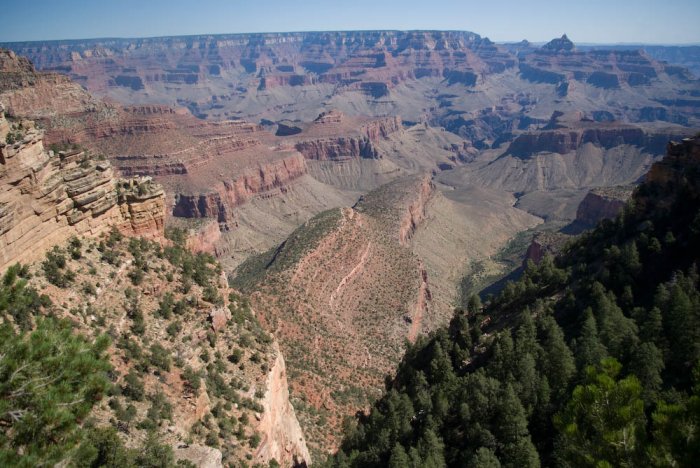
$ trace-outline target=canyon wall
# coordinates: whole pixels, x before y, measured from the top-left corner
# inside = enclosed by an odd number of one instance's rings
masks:
[[[697,135],[695,138],[688,138],[678,142],[670,142],[667,147],[667,156],[662,160],[655,163],[651,168],[646,177],[647,181],[662,185],[662,186],[688,176],[691,170],[696,173],[700,168],[700,139]]]
[[[671,135],[667,133],[659,134],[646,132],[642,128],[615,124],[610,125],[602,124],[598,125],[590,124],[586,128],[549,130],[532,133],[526,133],[519,136],[509,145],[508,154],[522,158],[526,158],[537,153],[546,152],[565,154],[574,151],[587,143],[591,143],[597,146],[607,149],[622,145],[629,145],[641,147],[652,153],[661,154]]]
[[[127,234],[156,239],[163,239],[165,208],[165,197],[162,188],[147,178],[117,180],[108,161],[95,161],[82,151],[54,153],[44,150],[42,132],[36,129],[32,121],[18,121],[10,124],[3,116],[0,120],[0,211],[0,268],[5,268],[13,263],[38,260],[48,249],[74,235],[95,236],[114,227]]]
[[[376,142],[402,130],[402,120],[399,116],[384,117],[359,124],[357,128],[353,128],[352,123],[344,132],[341,128],[342,124],[345,119],[341,112],[331,111],[321,114],[314,122],[310,133],[347,133],[340,136],[336,135],[329,137],[313,139],[305,139],[297,142],[294,148],[308,159],[321,161],[332,160],[336,161],[357,158],[378,159],[380,155],[375,146]],[[354,136],[353,133],[360,133]]]
[[[408,245],[419,224],[425,219],[426,213],[426,207],[429,200],[435,191],[435,187],[429,176],[424,176],[421,180],[416,190],[415,199],[411,201],[401,219],[399,229],[399,243],[404,246]]]
[[[287,184],[306,173],[306,166],[302,154],[294,153],[287,157],[258,165],[258,167],[246,170],[241,176],[229,181],[218,182],[210,192],[194,194],[177,194],[173,211],[174,216],[189,218],[213,218],[224,224],[233,220],[232,209],[244,203],[252,197],[263,192],[278,188],[283,189]]]
[[[261,461],[266,462],[274,458],[283,466],[297,466],[302,463],[311,464],[311,458],[300,425],[290,401],[285,361],[275,340],[274,347],[277,354],[273,365],[267,377],[265,393],[262,403],[264,409],[257,430],[263,437],[260,445],[255,453],[255,457]]]

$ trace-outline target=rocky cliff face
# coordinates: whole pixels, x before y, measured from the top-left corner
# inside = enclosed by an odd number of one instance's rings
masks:
[[[629,198],[631,197],[634,187],[632,186],[618,186],[614,187],[596,188],[590,191],[581,202],[577,210],[576,217],[576,221],[585,226],[593,227],[603,219],[611,219],[616,217],[620,212]]]
[[[662,186],[687,176],[688,171],[697,171],[700,166],[700,137],[696,135],[695,137],[685,139],[679,142],[671,142],[668,144],[666,157],[653,165],[647,175],[647,181],[655,183]]]
[[[18,56],[10,50],[0,49],[0,102],[4,103],[8,115],[25,117],[33,119],[49,119],[61,114],[70,114],[81,113],[87,110],[109,113],[110,107],[92,96],[78,84],[70,80],[67,76],[56,73],[37,73],[32,64],[27,58]]]
[[[30,121],[18,121],[11,124],[2,118],[0,122],[0,140],[7,143],[0,143],[0,265],[3,269],[13,262],[25,262],[38,259],[47,249],[75,235],[95,236],[115,226],[122,232],[154,239],[162,239],[165,213],[165,198],[162,188],[147,179],[117,180],[108,161],[95,161],[82,151],[64,152],[57,154],[44,150],[43,135]]]
[[[284,359],[275,341],[275,348],[277,355],[267,377],[265,394],[262,403],[264,410],[257,429],[262,435],[262,441],[255,454],[255,458],[263,462],[275,459],[283,466],[297,466],[305,463],[310,465],[312,460],[308,451],[302,430],[297,419],[294,409],[290,403],[286,369]]]
[[[217,183],[211,192],[200,194],[177,194],[173,211],[174,216],[189,218],[216,218],[222,225],[234,220],[232,209],[244,203],[252,197],[261,193],[275,189],[282,189],[292,181],[306,173],[306,166],[303,158],[299,153],[269,163],[260,165],[255,169],[249,169],[242,175],[233,180]]]
[[[546,255],[556,256],[559,253],[571,236],[558,232],[541,232],[534,235],[524,257],[522,265],[524,269],[527,265],[528,261],[532,261],[535,264],[539,264]]]
[[[642,128],[617,124],[597,124],[589,123],[579,128],[566,128],[527,133],[518,136],[510,145],[507,153],[522,158],[526,158],[537,153],[544,152],[566,154],[576,150],[586,143],[591,143],[599,147],[607,149],[622,145],[629,145],[642,147],[653,153],[661,153],[666,141],[668,141],[669,135],[648,134]]]
[[[415,197],[408,206],[405,213],[401,218],[398,235],[400,244],[405,246],[409,243],[416,229],[425,218],[426,214],[426,207],[429,200],[435,191],[435,187],[430,178],[431,177],[425,176],[422,179],[416,191]]]
[[[357,128],[350,127],[345,129],[342,125],[346,119],[340,112],[331,111],[322,114],[316,119],[308,133],[313,134],[335,134],[329,137],[312,139],[303,139],[295,144],[295,148],[308,159],[323,161],[329,160],[336,161],[357,158],[378,159],[380,155],[376,148],[376,142],[402,130],[402,122],[400,117],[396,116],[370,120],[359,124]]]
[[[360,158],[374,159],[378,158],[378,153],[368,138],[364,137],[341,137],[339,138],[334,138],[314,140],[300,142],[295,145],[296,150],[300,152],[307,159],[322,161],[332,160],[333,161],[339,161],[347,159]]]

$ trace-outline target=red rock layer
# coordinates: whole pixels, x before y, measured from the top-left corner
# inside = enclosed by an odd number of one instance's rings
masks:
[[[416,229],[425,218],[426,214],[426,207],[428,202],[434,193],[435,187],[429,176],[424,176],[417,189],[414,200],[410,203],[401,219],[398,236],[401,245],[408,245]]]
[[[588,226],[594,226],[601,220],[614,218],[618,215],[625,205],[632,193],[632,187],[616,187],[604,189],[594,189],[588,193],[578,206],[575,220]]]
[[[239,177],[232,180],[217,183],[210,192],[199,194],[177,194],[173,214],[175,216],[190,218],[201,218],[205,217],[217,219],[221,223],[226,223],[233,220],[232,209],[244,203],[257,194],[277,188],[282,189],[292,181],[306,173],[306,167],[303,157],[298,153],[285,158],[260,165],[255,169],[251,169]]]

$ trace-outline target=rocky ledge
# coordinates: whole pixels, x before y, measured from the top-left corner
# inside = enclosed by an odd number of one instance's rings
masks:
[[[576,221],[587,227],[593,227],[600,221],[604,219],[611,219],[616,217],[625,205],[627,201],[631,196],[635,186],[617,186],[615,187],[601,187],[592,189],[585,197],[579,205],[577,210]]]
[[[107,160],[94,160],[87,152],[77,150],[57,153],[45,150],[43,143],[43,132],[35,128],[34,123],[26,120],[8,122],[4,116],[4,109],[0,106],[0,190],[0,269],[16,262],[27,262],[39,259],[47,249],[75,235],[95,236],[114,227],[127,234],[157,239],[163,239],[165,198],[162,188],[147,178],[117,180]]]

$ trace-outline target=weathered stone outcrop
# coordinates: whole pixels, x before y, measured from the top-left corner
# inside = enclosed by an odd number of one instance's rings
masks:
[[[89,110],[104,112],[110,108],[91,96],[88,92],[65,76],[55,73],[37,73],[32,64],[26,57],[17,56],[14,52],[4,49],[0,49],[0,102],[4,103],[8,115],[40,119],[53,117],[59,114],[67,114],[83,112]]]
[[[211,192],[196,194],[177,194],[173,211],[174,216],[189,218],[214,218],[224,225],[234,219],[232,209],[244,203],[254,196],[273,189],[283,189],[287,184],[306,173],[306,167],[303,156],[297,153],[281,159],[260,165],[256,169],[251,169],[235,179],[217,183]]]
[[[399,241],[401,245],[408,245],[418,225],[425,219],[426,213],[426,208],[428,201],[434,193],[435,187],[428,175],[422,178],[416,192],[414,200],[410,203],[401,219],[399,229]]]
[[[338,161],[357,158],[376,159],[380,157],[378,152],[374,145],[377,141],[402,130],[402,122],[400,117],[392,116],[373,120],[363,123],[356,129],[348,136],[344,135],[340,136],[335,135],[324,138],[303,140],[296,143],[295,148],[308,159],[321,161],[330,160]],[[337,133],[344,120],[343,114],[337,111],[331,111],[320,114],[313,124],[313,131]]]
[[[579,204],[576,215],[576,221],[586,226],[594,226],[603,219],[611,219],[616,217],[632,194],[634,186],[619,186],[617,187],[602,187],[591,190]]]
[[[555,84],[562,86],[560,95],[565,96],[573,80],[599,88],[610,89],[618,89],[625,85],[634,87],[648,85],[658,78],[660,74],[669,73],[661,63],[656,62],[639,50],[601,50],[577,51],[575,45],[565,36],[555,39],[542,47],[521,55],[519,66],[521,76],[528,81]]]
[[[148,179],[116,180],[109,162],[90,159],[89,155],[81,151],[55,153],[44,150],[42,132],[36,129],[31,121],[16,122],[10,126],[3,117],[0,121],[0,170],[0,269],[13,263],[37,260],[51,247],[75,235],[95,236],[114,227],[127,234],[159,239],[163,237],[165,206],[163,189]],[[12,134],[13,143],[5,144],[8,133]]]
[[[544,257],[548,254],[554,256],[562,249],[571,236],[558,232],[541,232],[534,235],[524,257],[522,266],[526,268],[528,261],[532,261],[535,264],[539,264]]]
[[[700,167],[700,136],[685,139],[680,142],[670,142],[667,147],[666,157],[652,166],[646,177],[647,181],[662,185],[675,182],[685,177],[692,171],[696,174]]]
[[[663,134],[648,134],[641,128],[619,124],[591,123],[579,128],[567,128],[527,133],[518,136],[510,145],[507,153],[520,158],[527,158],[537,153],[546,152],[565,154],[574,151],[586,143],[591,143],[597,146],[607,149],[622,145],[630,145],[647,148],[650,152],[661,153],[665,144],[669,140],[669,135]]]
[[[295,145],[296,150],[303,154],[306,159],[317,160],[321,161],[330,160],[338,161],[341,160],[359,158],[374,159],[378,158],[378,152],[367,137],[341,137],[337,138],[333,138],[305,141],[300,142]]]
[[[186,247],[193,252],[206,252],[218,256],[218,252],[216,246],[221,237],[221,230],[219,224],[215,221],[211,221],[206,223],[206,224],[195,229],[190,229],[186,242]]]
[[[255,454],[256,461],[265,463],[274,458],[283,466],[296,466],[304,464],[311,465],[311,459],[302,430],[290,401],[285,362],[276,341],[274,345],[277,356],[267,377],[265,392],[262,403],[264,409],[256,431],[262,435],[262,441]]]
[[[218,449],[206,446],[194,444],[190,445],[182,443],[178,443],[173,447],[175,456],[177,460],[186,460],[193,464],[198,468],[222,468],[222,452]]]
[[[281,86],[304,86],[314,84],[315,81],[312,76],[304,74],[284,73],[286,74],[275,74],[262,76],[258,88],[260,90],[264,90]]]
[[[376,141],[380,138],[385,138],[392,134],[402,130],[402,120],[400,116],[392,116],[384,118],[375,119],[362,125],[361,128],[361,133],[365,135],[370,141]]]

